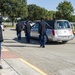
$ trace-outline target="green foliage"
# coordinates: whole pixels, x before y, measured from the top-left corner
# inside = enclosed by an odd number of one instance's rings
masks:
[[[56,12],[54,11],[48,11],[47,15],[47,19],[52,20],[50,19],[55,19],[56,17]]]
[[[71,21],[74,22],[75,22],[75,15],[74,15],[71,17]]]
[[[28,18],[32,20],[36,20],[41,18],[39,17],[44,17],[45,18],[47,14],[47,10],[44,8],[42,8],[33,4],[29,5],[28,6]]]
[[[13,23],[16,19],[17,18],[23,18],[27,17],[27,4],[26,0],[0,0],[0,9],[3,15],[4,16],[8,16],[8,19],[9,17],[12,21]]]
[[[64,1],[60,3],[59,4],[57,8],[58,12],[57,10],[56,16],[57,18],[61,18],[70,20],[71,17],[74,11],[73,7],[71,3],[72,2],[69,2],[65,0],[66,1]]]
[[[69,2],[65,0],[62,2],[60,2],[57,8],[58,11],[49,11],[44,8],[41,7],[34,4],[27,5],[27,0],[0,0],[0,11],[2,14],[2,15],[6,17],[7,16],[10,22],[11,20],[12,22],[12,26],[13,24],[13,22],[16,21],[17,18],[19,18],[23,20],[27,19],[32,20],[37,20],[41,18],[39,17],[44,17],[46,19],[68,19],[70,21],[74,21],[75,20],[75,16],[73,16],[74,9],[71,3],[72,2]]]

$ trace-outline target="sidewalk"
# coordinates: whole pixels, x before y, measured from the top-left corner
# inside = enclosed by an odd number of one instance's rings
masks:
[[[33,67],[31,67],[33,65],[29,64],[28,62],[19,57],[19,56],[10,50],[9,50],[5,47],[2,48],[2,59],[1,59],[1,62],[2,62],[2,67],[3,67],[3,69],[0,69],[0,75],[45,75],[45,74],[41,74],[37,71],[38,69],[36,70]],[[31,66],[30,66],[31,65]]]
[[[2,57],[1,62],[3,69],[0,69],[0,75],[19,75],[15,69],[6,61],[8,60],[13,60],[11,59],[16,60],[14,59],[19,60],[17,59],[18,57],[18,56],[7,49],[3,47],[2,50]]]

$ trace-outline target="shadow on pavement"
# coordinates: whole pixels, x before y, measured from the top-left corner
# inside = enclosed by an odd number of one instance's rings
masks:
[[[23,47],[21,48],[25,47],[29,47],[38,48],[40,47],[35,45],[34,46],[24,45],[4,45],[2,46],[11,47]]]
[[[50,41],[46,44],[49,45],[62,45],[62,42],[56,42]]]
[[[27,43],[25,37],[22,37],[21,40],[18,40],[17,37],[13,39],[3,39],[5,40],[4,43],[8,43],[2,46],[13,47],[28,47],[39,48],[40,46],[38,39],[34,39],[32,38],[30,43]],[[49,41],[49,42],[45,44],[47,45],[63,45],[62,42],[54,42]],[[17,44],[19,43],[24,43],[22,44]],[[66,43],[69,44],[71,43]],[[13,40],[14,40],[14,41],[13,42]],[[9,45],[9,43],[10,43],[10,44]],[[72,42],[72,44],[73,44],[73,43]],[[28,44],[30,45],[27,45]]]
[[[21,40],[19,40],[16,38],[12,39],[14,40],[21,43],[31,44],[40,45],[39,42],[39,40],[37,39],[31,38],[31,42],[29,43],[27,43],[25,37],[22,37]],[[56,42],[48,41],[50,42],[46,43],[46,45],[62,45],[64,43],[60,42]]]
[[[38,45],[39,43],[39,41],[35,39],[30,39],[30,43],[27,43],[25,37],[21,37],[21,40],[17,40],[19,39],[17,38],[12,39],[20,43],[32,44]]]
[[[15,27],[14,29],[9,29],[12,30],[16,31]]]

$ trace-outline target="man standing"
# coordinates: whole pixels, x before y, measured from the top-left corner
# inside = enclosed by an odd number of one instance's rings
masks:
[[[0,69],[2,69],[1,60],[1,54],[2,46],[3,38],[1,25],[2,23],[2,17],[0,13]]]
[[[26,39],[27,43],[30,43],[30,38],[31,26],[29,22],[27,21],[26,20],[25,30],[24,28]]]
[[[16,29],[18,40],[21,40],[21,36],[22,26],[18,20],[18,23],[16,25]]]
[[[47,25],[43,18],[41,18],[41,22],[39,23],[38,34],[39,32],[39,37],[40,47],[44,47],[43,48],[45,47],[46,39],[46,35]]]

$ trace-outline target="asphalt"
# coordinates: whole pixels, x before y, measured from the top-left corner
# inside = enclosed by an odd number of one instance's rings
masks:
[[[3,69],[0,69],[0,75],[48,75],[39,69],[23,59],[21,56],[18,55],[11,50],[10,50],[11,48],[6,47],[8,45],[9,46],[11,43],[13,47],[13,43],[17,44],[18,46],[20,46],[20,43],[19,42],[15,43],[15,41],[11,40],[11,38],[12,36],[9,36],[9,38],[7,37],[5,38],[4,45],[2,46],[2,58],[1,58],[1,64],[2,64]],[[49,75],[56,75],[51,73],[51,74],[49,74]],[[75,75],[75,74],[69,74],[69,75]],[[9,34],[6,34],[4,36],[7,35],[8,36]],[[13,49],[15,50],[16,48]],[[19,48],[17,48],[18,50]],[[66,75],[66,74],[63,74]],[[11,33],[10,33],[11,34]],[[23,46],[23,45],[22,45]],[[15,46],[16,47],[16,46]],[[52,62],[53,63],[53,62]],[[60,64],[59,64],[60,65]]]
[[[42,71],[38,68],[27,61],[23,59],[24,58],[14,52],[11,47],[10,49],[8,46],[15,46],[15,48],[13,48],[14,50],[17,49],[16,47],[18,46],[18,49],[20,49],[22,44],[21,43],[21,42],[16,41],[13,39],[16,34],[15,33],[14,29],[11,28],[11,29],[6,28],[4,32],[3,31],[4,36],[3,34],[4,38],[4,40],[2,48],[2,51],[1,56],[2,54],[1,58],[1,62],[3,69],[0,69],[0,75],[48,75]],[[22,42],[26,39],[23,40],[24,39],[21,40]],[[18,44],[17,45],[17,46],[14,45]],[[12,34],[11,36],[9,35]],[[6,34],[7,33],[9,34]]]
[[[0,75],[46,75],[46,74],[41,72],[40,74],[39,71],[36,67],[35,67],[26,61],[16,54],[8,49],[8,48],[3,46],[2,51],[2,55],[1,62],[3,69],[0,69]]]

